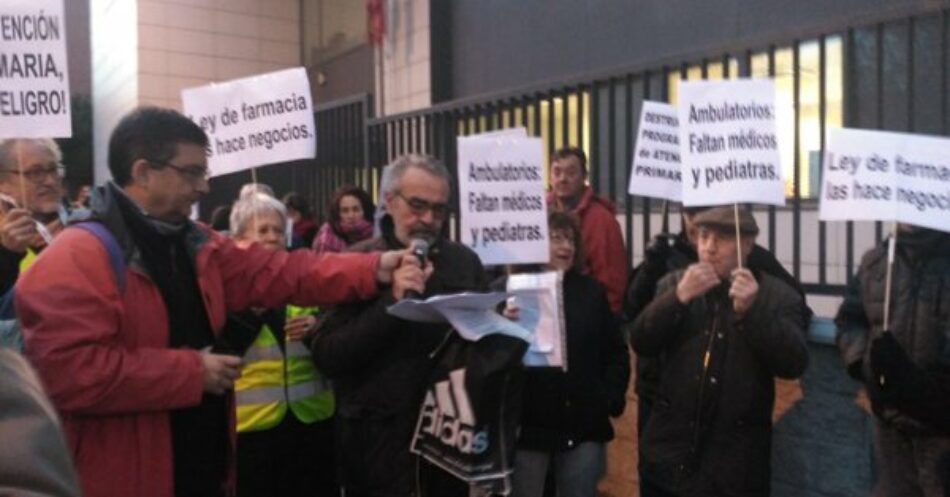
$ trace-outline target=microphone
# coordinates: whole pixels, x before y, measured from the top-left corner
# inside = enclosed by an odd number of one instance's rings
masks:
[[[413,238],[410,242],[411,253],[417,258],[421,265],[424,269],[429,250],[429,242],[422,238]],[[422,295],[416,290],[410,289],[405,292],[404,298],[415,299],[422,299]]]

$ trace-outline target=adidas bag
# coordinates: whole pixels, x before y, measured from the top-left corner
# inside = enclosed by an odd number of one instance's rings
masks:
[[[426,384],[426,391],[411,446],[411,451],[462,480],[505,495],[509,488],[509,476],[513,469],[513,458],[520,413],[524,374],[522,359],[528,345],[525,341],[505,335],[497,334],[488,335],[475,342],[466,341],[453,331],[447,340],[435,353],[436,363]]]

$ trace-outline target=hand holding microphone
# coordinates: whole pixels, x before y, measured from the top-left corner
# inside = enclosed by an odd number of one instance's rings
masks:
[[[425,291],[425,282],[432,273],[433,269],[431,264],[427,260],[429,245],[424,239],[416,238],[410,243],[410,248],[403,257],[399,267],[393,272],[393,296],[398,300],[405,298],[421,299]]]

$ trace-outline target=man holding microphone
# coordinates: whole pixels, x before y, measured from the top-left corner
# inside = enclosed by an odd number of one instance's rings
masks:
[[[398,158],[384,170],[381,188],[387,213],[382,222],[382,236],[354,245],[352,251],[391,250],[412,247],[421,256],[428,247],[424,273],[408,265],[395,271],[391,290],[356,304],[335,308],[314,336],[312,350],[317,367],[334,381],[337,397],[338,458],[341,468],[341,483],[348,497],[430,495],[467,495],[467,485],[410,454],[410,442],[424,392],[426,378],[433,365],[431,355],[451,331],[449,325],[409,322],[387,314],[386,308],[408,295],[427,297],[434,295],[486,289],[487,284],[480,260],[471,250],[442,236],[444,224],[449,214],[450,176],[444,166],[431,156],[409,155]]]

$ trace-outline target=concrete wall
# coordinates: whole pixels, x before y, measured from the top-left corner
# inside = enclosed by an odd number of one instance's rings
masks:
[[[300,65],[299,1],[295,0],[103,0],[92,2],[94,126],[96,184],[108,179],[106,160],[108,136],[120,117],[138,105],[152,105],[181,109],[180,93],[182,89]]]
[[[455,99],[602,70],[655,62],[665,58],[735,45],[744,48],[749,44],[765,46],[779,37],[791,38],[814,29],[837,29],[852,23],[910,9],[929,9],[950,6],[948,0],[744,0],[695,1],[691,0],[454,0],[451,4],[451,41],[452,45],[451,82]]]
[[[394,0],[387,2],[388,8],[386,12],[386,37],[382,47],[376,49],[375,66],[377,74],[382,74],[382,81],[376,82],[376,107],[381,115],[394,114],[427,107],[431,104],[430,26],[429,0]]]
[[[94,147],[94,183],[99,184],[110,177],[106,164],[109,133],[122,116],[137,105],[139,99],[137,80],[138,52],[134,40],[138,38],[137,0],[92,1],[91,7],[92,63]]]

